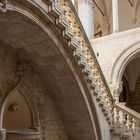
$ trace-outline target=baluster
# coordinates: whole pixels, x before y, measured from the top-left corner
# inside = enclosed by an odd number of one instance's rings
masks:
[[[127,125],[127,116],[125,112],[122,112],[122,118],[123,116],[122,121],[122,125],[125,130],[127,128],[126,123]]]
[[[133,124],[132,123],[133,117],[130,115],[128,115],[128,124],[129,130],[132,130],[132,126]]]
[[[136,122],[135,118],[133,118],[132,121],[132,136],[133,138],[137,137]]]
[[[120,127],[120,112],[116,107],[116,127]]]

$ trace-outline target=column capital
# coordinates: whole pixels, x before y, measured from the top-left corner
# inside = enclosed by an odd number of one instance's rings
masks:
[[[111,84],[111,91],[116,102],[119,102],[119,98],[121,91],[122,93],[123,87],[123,82],[115,82]]]

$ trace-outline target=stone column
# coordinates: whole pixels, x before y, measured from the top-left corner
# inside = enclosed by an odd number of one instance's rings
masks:
[[[1,129],[0,132],[0,140],[6,140],[6,130],[5,129]]]
[[[119,31],[119,19],[118,6],[118,0],[112,0],[112,8],[113,22],[113,33],[115,33]]]
[[[90,39],[94,38],[94,14],[93,9],[94,9],[93,5],[93,1],[91,0],[79,0],[78,5],[78,14],[83,26],[88,37]]]

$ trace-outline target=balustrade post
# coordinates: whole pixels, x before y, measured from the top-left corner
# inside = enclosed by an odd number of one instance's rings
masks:
[[[0,140],[6,140],[6,130],[5,129],[1,129],[0,132]]]
[[[120,124],[120,120],[119,122],[120,116],[119,111],[116,107],[116,125],[119,126]]]
[[[126,127],[127,119],[126,121],[127,118],[125,117],[127,117],[125,112],[122,112],[122,118],[123,116],[122,120],[122,123],[123,127]]]
[[[111,116],[113,117],[111,117],[112,119],[111,123],[112,121],[112,127],[114,127],[115,121],[115,108],[112,108],[112,112]]]
[[[129,130],[132,130],[132,127],[133,123],[132,125],[133,116],[132,118],[129,114],[128,116],[128,124]]]

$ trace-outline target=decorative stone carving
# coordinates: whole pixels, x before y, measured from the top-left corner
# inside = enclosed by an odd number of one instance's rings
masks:
[[[117,83],[113,83],[111,86],[111,90],[113,94],[113,96],[116,102],[119,102],[119,98],[121,91],[122,93],[123,82],[119,83],[115,82]]]
[[[6,140],[6,130],[5,129],[1,129],[0,132],[0,140]]]
[[[7,11],[7,6],[6,8],[7,0],[0,0],[0,11],[5,12]]]

